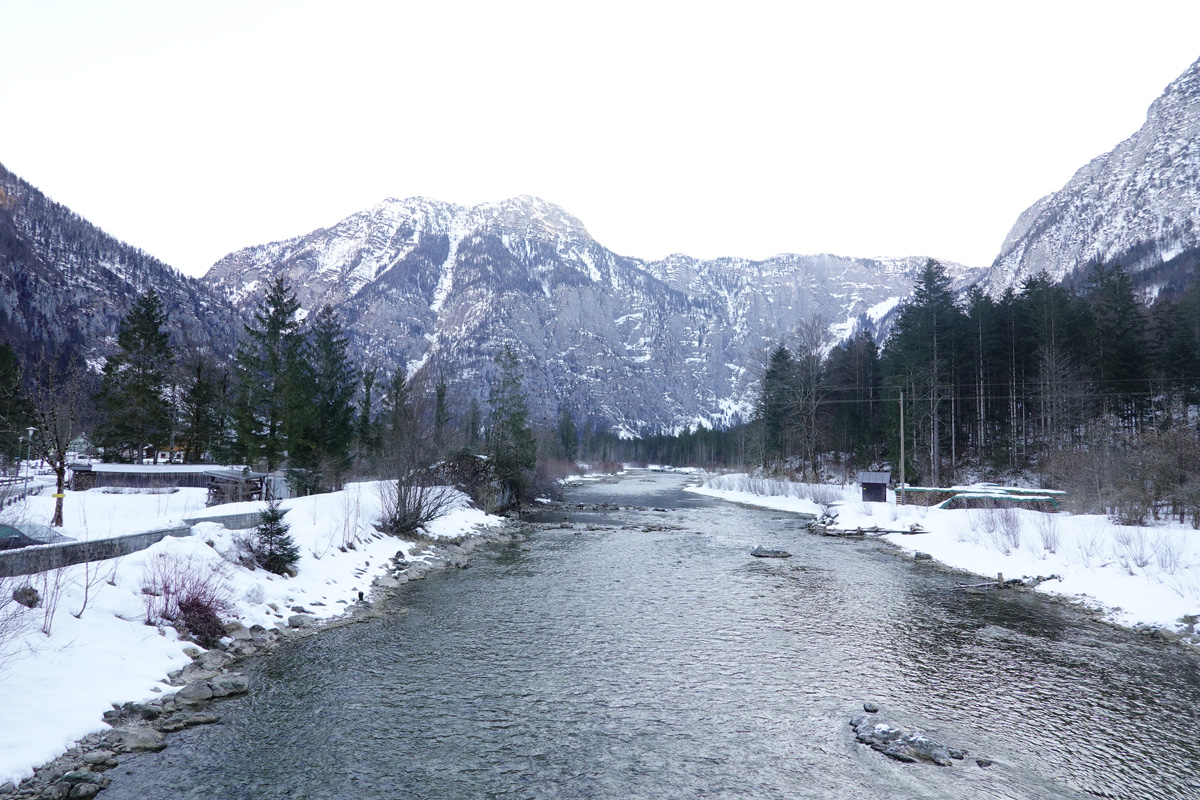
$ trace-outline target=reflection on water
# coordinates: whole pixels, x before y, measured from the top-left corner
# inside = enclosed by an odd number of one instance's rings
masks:
[[[408,798],[734,798],[964,798],[1199,797],[1200,725],[1192,706],[1200,693],[1196,659],[1088,621],[1066,608],[1025,595],[967,595],[949,590],[955,579],[871,545],[810,536],[777,512],[756,512],[679,493],[680,478],[667,475],[574,489],[573,501],[674,508],[671,513],[625,511],[602,515],[600,531],[543,526],[525,541],[496,546],[468,570],[443,573],[404,588],[395,601],[410,613],[342,629],[287,646],[255,667],[255,689],[248,697],[215,705],[225,723],[175,734],[164,753],[125,758],[107,798]],[[971,757],[948,768],[895,763],[855,743],[847,722],[865,699],[881,704],[884,717],[970,751]],[[755,544],[788,549],[794,558],[768,562],[747,556]],[[976,755],[995,762],[981,769]]]

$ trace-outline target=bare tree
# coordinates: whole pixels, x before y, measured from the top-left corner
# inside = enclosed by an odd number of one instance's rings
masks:
[[[67,456],[73,439],[80,434],[89,396],[85,386],[86,375],[82,364],[76,360],[43,356],[34,369],[26,390],[37,431],[34,436],[34,452],[49,462],[56,475],[55,510],[50,524],[55,527],[63,526],[63,505],[67,468]]]
[[[827,391],[822,382],[822,369],[830,337],[827,325],[819,315],[815,315],[799,324],[795,337],[795,381],[793,389],[793,400],[797,425],[796,440],[799,445],[802,462],[810,466],[814,481],[819,480],[819,464],[820,418],[826,398]]]

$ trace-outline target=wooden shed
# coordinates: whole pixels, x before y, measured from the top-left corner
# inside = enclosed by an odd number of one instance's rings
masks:
[[[863,471],[858,473],[858,481],[862,488],[862,501],[867,502],[887,502],[887,489],[891,480],[891,473],[887,471],[874,472],[870,471]]]

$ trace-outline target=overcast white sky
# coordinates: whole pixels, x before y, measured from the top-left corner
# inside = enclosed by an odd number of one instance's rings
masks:
[[[759,258],[782,252],[875,256],[930,255],[974,265],[990,264],[1017,215],[1039,197],[1061,187],[1078,167],[1133,133],[1165,86],[1200,56],[1200,2],[849,2],[446,2],[94,2],[0,0],[0,163],[116,236],[196,276],[233,249],[301,234],[391,197],[425,196],[466,204],[531,193],[558,204],[581,219],[598,241],[624,255],[655,259],[674,252]]]

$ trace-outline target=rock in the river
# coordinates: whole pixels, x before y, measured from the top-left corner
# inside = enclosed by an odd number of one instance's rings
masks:
[[[883,722],[874,722],[866,713],[855,717],[850,723],[856,732],[856,738],[861,742],[894,759],[906,762],[922,762],[945,766],[951,765],[953,758],[962,758],[964,753],[927,737],[917,730],[895,727]]]
[[[880,708],[876,703],[868,701],[863,703],[863,708],[865,712],[873,714],[878,712]]]
[[[752,550],[750,554],[755,557],[762,558],[790,558],[791,554],[784,550],[764,548],[759,545]]]

